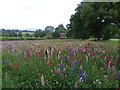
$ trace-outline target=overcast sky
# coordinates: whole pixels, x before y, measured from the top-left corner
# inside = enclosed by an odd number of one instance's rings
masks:
[[[75,11],[74,11],[77,6],[82,0],[0,0],[0,29],[4,28],[7,29],[26,29],[30,28],[43,29],[47,26],[51,25],[52,26],[56,27],[60,24],[64,24],[65,27],[65,25],[70,23],[69,20],[71,15],[75,13]]]

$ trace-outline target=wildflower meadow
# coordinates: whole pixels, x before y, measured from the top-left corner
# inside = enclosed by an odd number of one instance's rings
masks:
[[[0,43],[0,48],[2,48],[2,88],[118,88],[119,84],[120,76],[120,58],[118,54],[119,48],[120,48],[118,45],[118,41],[105,42],[101,41],[97,42],[93,41],[82,41],[75,39],[56,39],[52,40],[36,40],[6,41],[2,41],[2,43]]]

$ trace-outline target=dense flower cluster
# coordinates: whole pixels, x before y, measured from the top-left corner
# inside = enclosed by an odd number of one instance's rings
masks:
[[[76,88],[83,87],[99,87],[103,86],[104,87],[109,86],[109,83],[111,83],[115,82],[114,86],[118,84],[118,80],[120,80],[120,72],[118,68],[119,68],[120,64],[120,57],[116,58],[115,53],[112,51],[116,51],[118,48],[114,47],[112,48],[108,48],[109,45],[104,44],[106,43],[89,41],[87,42],[81,42],[77,41],[69,42],[71,41],[59,42],[60,41],[50,43],[48,40],[45,44],[42,40],[40,41],[35,40],[37,41],[5,41],[2,43],[3,47],[3,58],[2,62],[3,68],[3,74],[5,74],[5,72],[9,72],[9,75],[13,78],[15,77],[17,81],[14,83],[18,83],[18,87],[21,87],[22,85],[26,87],[30,87],[32,84],[32,87],[53,87],[57,86],[64,87],[72,87]]]

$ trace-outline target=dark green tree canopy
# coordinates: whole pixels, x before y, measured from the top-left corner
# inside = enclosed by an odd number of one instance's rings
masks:
[[[75,10],[76,12],[75,14],[71,16],[70,21],[69,29],[67,30],[69,30],[68,34],[71,35],[71,33],[73,34],[72,37],[77,38],[87,39],[88,38],[92,36],[98,39],[102,38],[105,39],[109,39],[118,33],[118,29],[120,28],[120,14],[119,16],[120,10],[120,2],[98,2],[100,3],[96,2],[82,2],[82,4],[81,2]]]
[[[54,32],[55,28],[52,26],[46,26],[45,29],[45,31]]]
[[[38,31],[37,29],[34,33],[34,37],[42,37],[46,36],[46,34],[44,30],[43,32],[40,28]]]
[[[18,37],[22,37],[22,32],[19,32],[18,35]]]

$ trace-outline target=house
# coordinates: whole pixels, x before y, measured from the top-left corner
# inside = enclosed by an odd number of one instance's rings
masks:
[[[60,34],[60,38],[67,38],[66,35],[66,33],[58,33]]]

